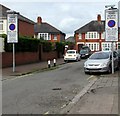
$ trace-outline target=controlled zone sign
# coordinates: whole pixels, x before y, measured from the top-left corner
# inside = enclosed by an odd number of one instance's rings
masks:
[[[118,9],[109,9],[105,10],[105,40],[108,41],[115,42],[113,41],[118,41]]]
[[[7,42],[10,43],[17,43],[18,41],[18,19],[17,14],[8,14],[7,17],[7,23],[8,21],[7,26]]]

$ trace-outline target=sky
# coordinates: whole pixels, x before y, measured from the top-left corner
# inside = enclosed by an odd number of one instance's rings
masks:
[[[12,10],[19,12],[22,15],[34,21],[35,22],[37,22],[37,17],[39,16],[41,17],[43,22],[46,22],[50,24],[66,34],[66,38],[70,36],[74,36],[74,31],[75,31],[86,24],[93,20],[96,20],[98,14],[101,14],[101,17],[103,21],[105,18],[105,6],[108,5],[115,5],[116,8],[118,8],[118,4],[119,0],[91,0],[91,2],[90,2],[87,0],[18,0],[1,0],[0,3],[5,6],[11,9]]]

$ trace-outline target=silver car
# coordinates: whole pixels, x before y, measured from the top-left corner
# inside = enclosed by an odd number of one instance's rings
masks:
[[[84,71],[85,73],[94,72],[107,72],[111,73],[112,69],[112,65],[111,67],[112,61],[112,52],[110,51],[99,51],[101,52],[96,52],[91,55],[84,64]],[[114,67],[115,69],[118,68],[118,57],[117,52],[114,51],[113,53],[114,61]]]

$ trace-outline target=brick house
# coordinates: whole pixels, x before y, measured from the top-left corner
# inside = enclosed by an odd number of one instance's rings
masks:
[[[34,37],[34,25],[36,23],[27,18],[21,15],[18,15],[18,29],[19,35],[24,36]],[[9,10],[10,10],[10,9],[0,4],[0,34],[7,34],[7,12],[5,11]]]
[[[97,18],[97,20],[94,20],[92,21],[80,28],[75,31],[74,30],[74,35],[76,43],[76,49],[79,51],[82,45],[86,45],[90,47],[91,51],[94,51],[92,52],[96,51],[103,50],[107,47],[107,48],[111,48],[111,42],[106,42],[105,39],[105,21],[103,20],[101,20],[101,15],[98,15]],[[114,43],[114,48],[117,49],[119,44],[120,44],[120,27],[119,29],[119,33],[118,42]]]
[[[34,37],[39,39],[42,38],[42,39],[47,40],[51,42],[58,42],[65,41],[65,33],[62,32],[56,28],[49,24],[45,22],[42,22],[42,18],[40,17],[37,18],[37,22],[34,26],[34,29],[35,33]]]

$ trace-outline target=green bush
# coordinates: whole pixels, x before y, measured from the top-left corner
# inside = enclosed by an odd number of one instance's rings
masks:
[[[5,34],[0,34],[0,37],[5,38],[7,38],[7,35]]]
[[[59,53],[62,53],[63,55],[64,51],[65,45],[69,45],[74,43],[68,42],[57,42],[53,44],[50,42],[49,42],[46,40],[41,39],[39,40],[35,38],[26,37],[24,36],[20,36],[18,39],[18,43],[15,43],[15,51],[18,52],[37,52],[38,50],[39,44],[41,44],[43,49],[43,52],[49,52],[53,50],[55,50]],[[13,47],[12,43],[7,43],[7,35],[3,34],[1,35],[0,36],[4,38],[5,38],[5,51],[8,52],[12,52]]]
[[[46,41],[42,41],[41,44],[42,44],[43,52],[48,52],[52,51],[52,49],[53,47],[51,42]]]
[[[63,54],[65,49],[65,45],[71,46],[76,44],[72,42],[56,42],[56,48],[57,52],[58,52]]]
[[[56,51],[60,53],[63,53],[64,51],[64,46],[65,46],[63,42],[56,42]]]
[[[18,52],[37,52],[38,50],[38,48],[40,41],[36,39],[25,37],[19,37],[18,42],[19,43],[15,43],[15,51]],[[7,43],[7,36],[3,35],[1,36],[6,39],[5,40],[4,43],[5,41],[5,51],[8,52],[12,52],[13,47],[11,46],[14,44],[10,43]]]

